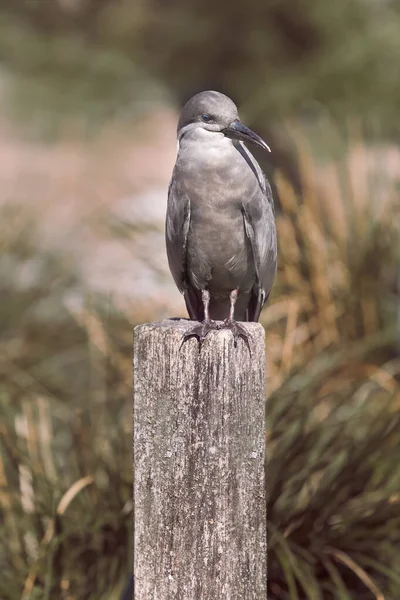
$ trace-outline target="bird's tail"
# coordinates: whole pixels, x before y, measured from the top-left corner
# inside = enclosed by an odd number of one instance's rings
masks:
[[[190,320],[195,320],[201,322],[204,320],[204,309],[201,295],[201,291],[191,286],[188,286],[185,291],[184,296],[185,301],[187,310],[189,314]]]

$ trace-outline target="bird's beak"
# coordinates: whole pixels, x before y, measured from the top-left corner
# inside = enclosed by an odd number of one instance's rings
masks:
[[[235,120],[226,128],[221,131],[228,137],[246,142],[250,142],[255,144],[270,152],[272,151],[269,147],[260,136],[244,125],[238,120]]]

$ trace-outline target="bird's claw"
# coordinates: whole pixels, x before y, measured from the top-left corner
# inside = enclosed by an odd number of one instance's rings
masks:
[[[199,342],[200,347],[207,335],[212,331],[220,329],[215,321],[210,320],[208,321],[204,321],[195,325],[195,326],[182,335],[182,344],[188,339],[192,337],[197,337]]]
[[[246,331],[245,327],[233,319],[227,318],[219,328],[220,330],[225,329],[229,329],[232,333],[234,340],[234,345],[236,348],[238,338],[241,337],[244,341],[248,347],[249,351],[251,351],[249,343],[249,339],[251,339],[250,334]]]

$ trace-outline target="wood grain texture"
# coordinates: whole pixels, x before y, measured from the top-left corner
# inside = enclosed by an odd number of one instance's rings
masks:
[[[190,339],[181,345],[182,334],[194,324],[184,320],[169,320],[136,327],[134,334],[134,556],[135,600],[264,600],[266,596],[266,499],[264,469],[265,443],[265,353],[264,330],[260,324],[245,323],[250,336],[250,351],[241,339],[235,349],[231,331],[210,332],[200,350],[196,339]]]

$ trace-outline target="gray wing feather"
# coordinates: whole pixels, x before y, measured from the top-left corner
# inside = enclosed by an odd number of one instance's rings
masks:
[[[169,266],[175,282],[179,290],[184,293],[187,283],[186,251],[187,245],[187,239],[190,221],[190,202],[187,196],[178,195],[173,176],[168,188],[168,199],[166,221],[166,247]]]
[[[277,241],[272,192],[268,182],[264,179],[265,183],[265,187],[261,188],[243,204],[243,212],[246,235],[247,235],[251,243],[255,265],[257,280],[252,292],[252,297],[249,304],[247,317],[249,321],[257,321],[263,305],[269,296],[273,283],[276,271],[277,255]]]

